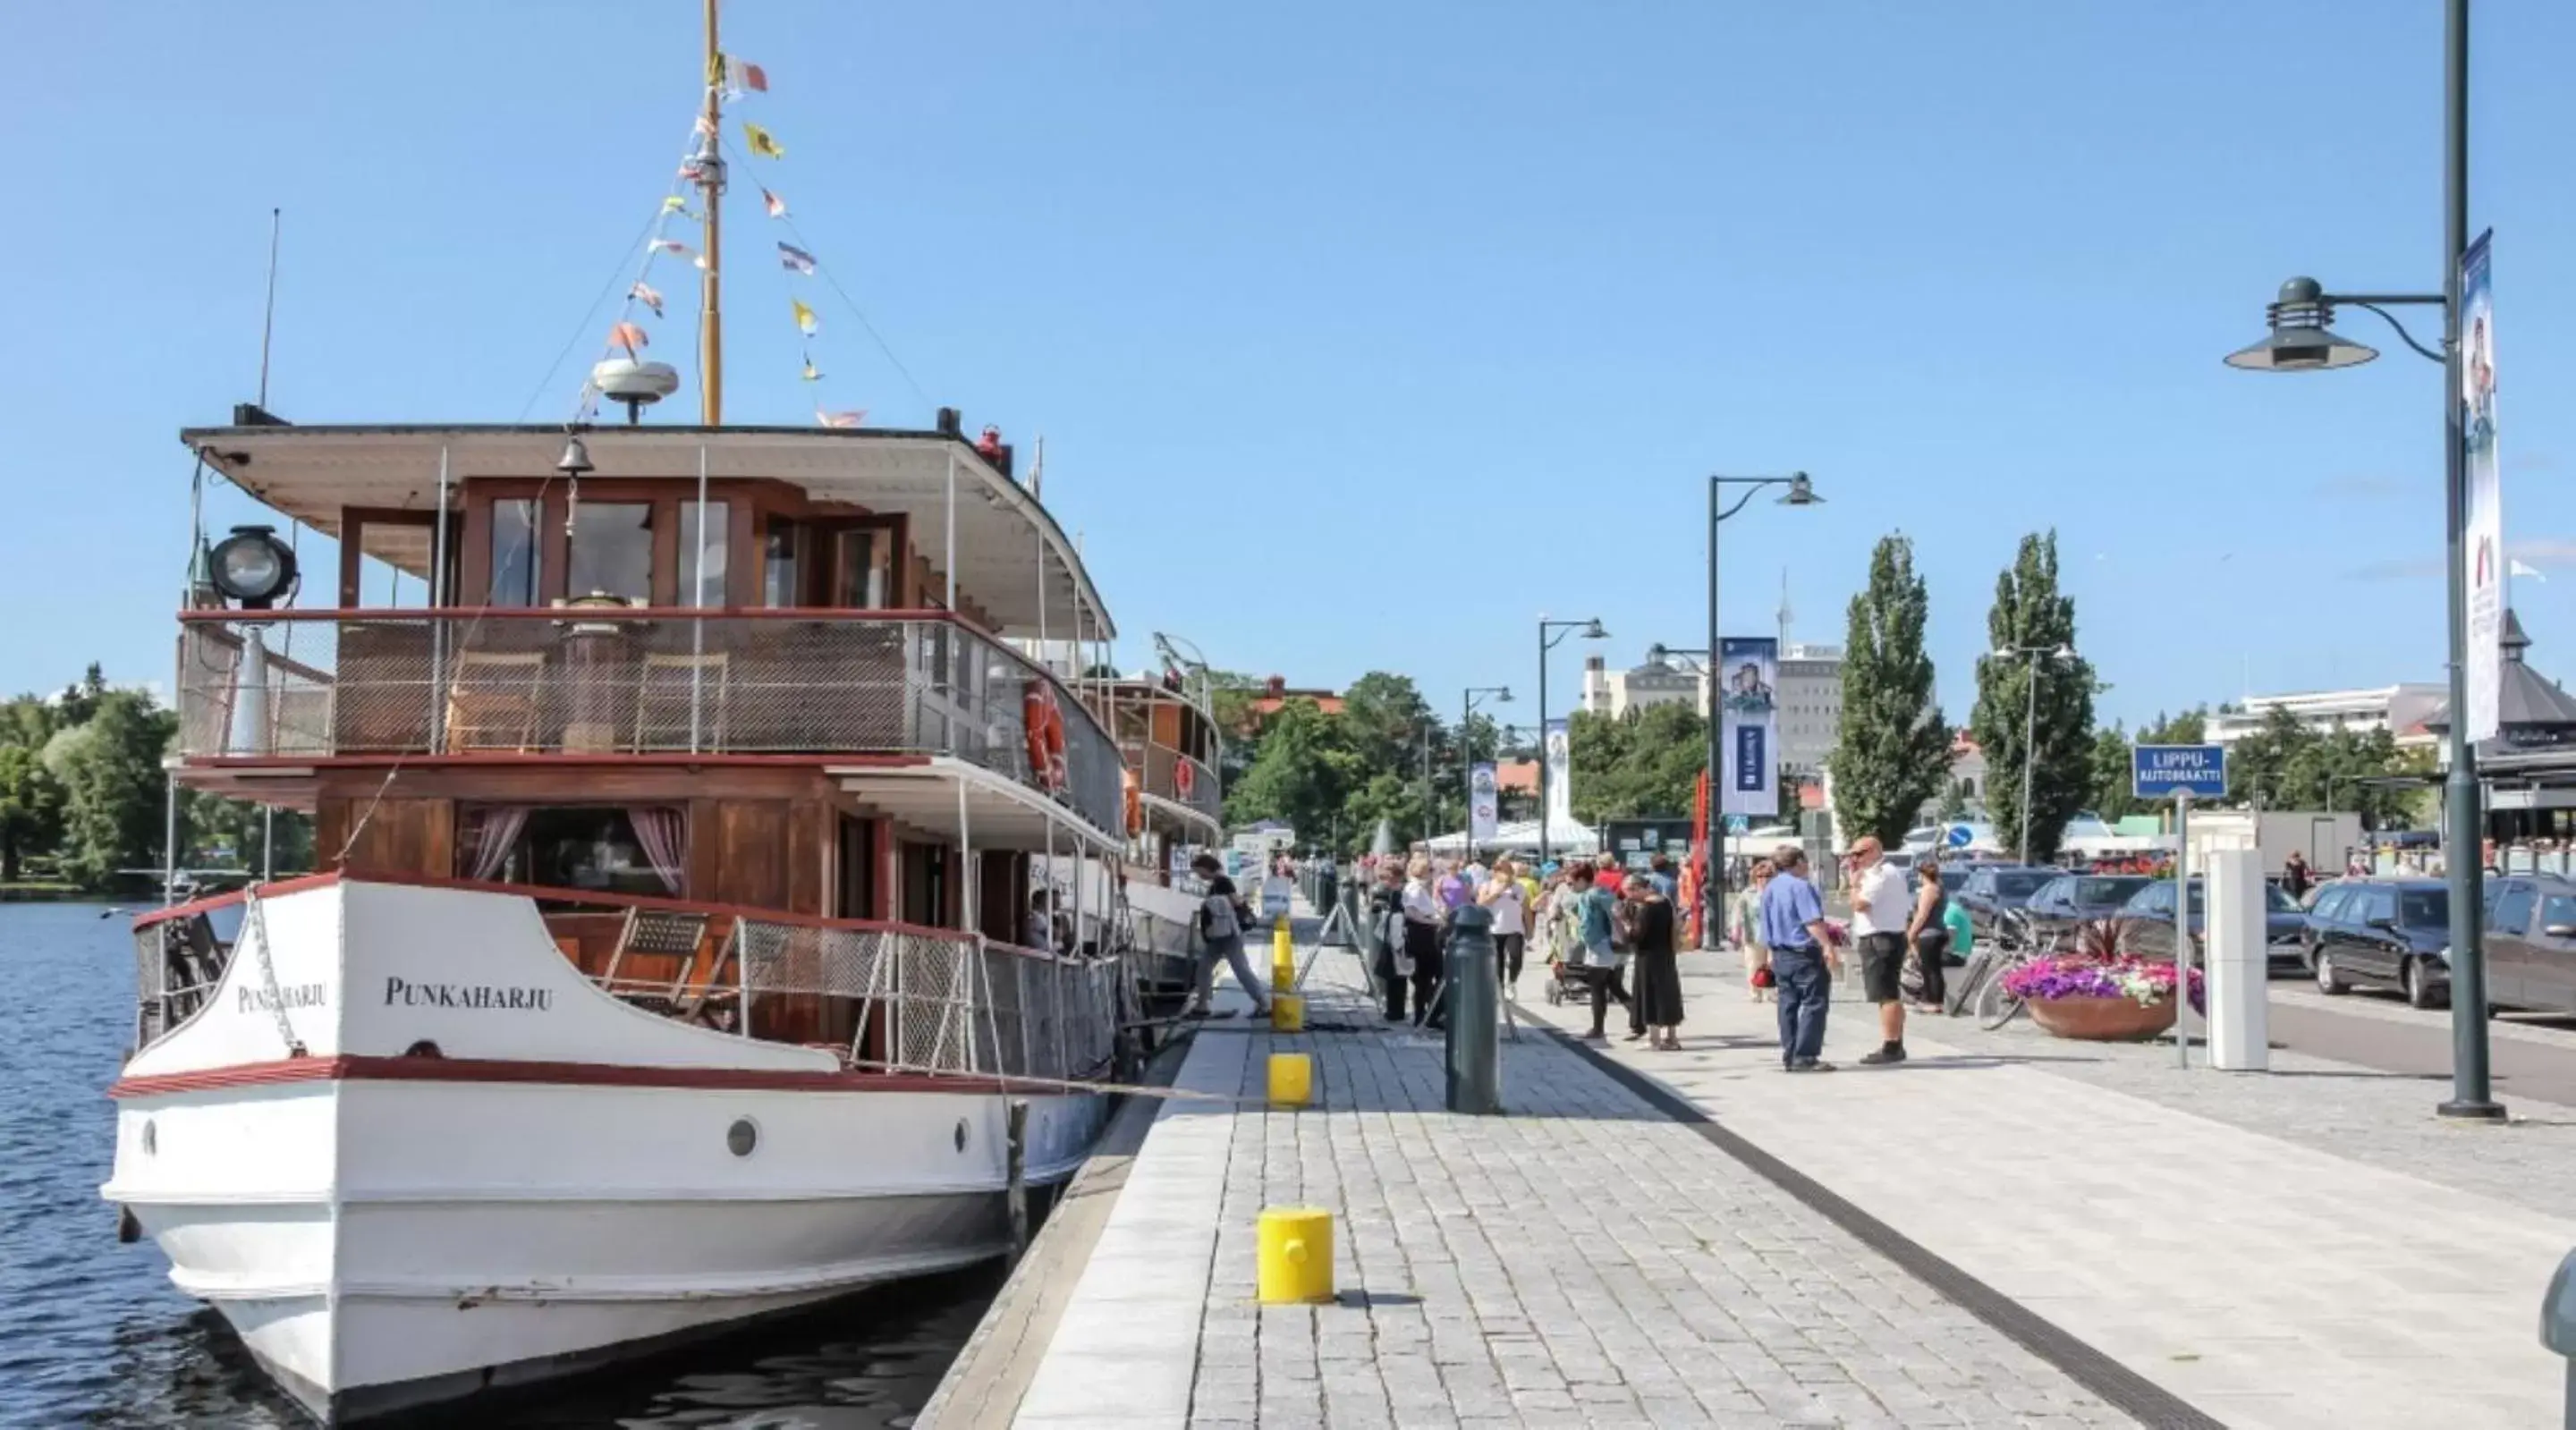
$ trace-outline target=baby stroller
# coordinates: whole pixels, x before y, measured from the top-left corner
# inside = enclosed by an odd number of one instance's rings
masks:
[[[1561,957],[1554,957],[1548,965],[1548,978],[1543,990],[1544,1001],[1552,1007],[1570,1002],[1588,1003],[1591,985],[1584,966]]]

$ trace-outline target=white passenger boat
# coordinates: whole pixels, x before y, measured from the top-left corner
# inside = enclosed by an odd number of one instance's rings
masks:
[[[257,527],[205,543],[179,633],[180,784],[310,813],[328,872],[153,912],[138,920],[137,1047],[115,1084],[116,1161],[104,1194],[167,1254],[175,1283],[219,1309],[274,1378],[325,1420],[342,1421],[546,1377],[896,1278],[960,1267],[1007,1251],[1012,1167],[1035,1187],[1069,1176],[1100,1126],[1129,987],[1094,880],[1070,879],[1065,940],[1029,913],[1055,870],[1116,867],[1129,841],[1120,749],[1073,677],[1115,634],[1075,545],[1012,473],[1009,449],[969,440],[953,411],[925,430],[724,426],[715,263],[704,273],[702,410],[699,426],[294,426],[247,407],[228,425],[183,433],[192,455],[269,508],[340,541],[340,570],[302,575],[290,544]],[[607,397],[647,404],[677,378],[627,355],[594,374]],[[370,557],[417,580],[420,608],[368,609],[357,580]],[[713,256],[724,163],[710,142],[694,175]]]

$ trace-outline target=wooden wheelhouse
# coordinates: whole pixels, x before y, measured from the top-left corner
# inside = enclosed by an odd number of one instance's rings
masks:
[[[597,979],[712,977],[733,920],[954,932],[1009,946],[1036,942],[1031,874],[1117,857],[1127,830],[1119,741],[1049,659],[1095,656],[1114,629],[1070,541],[999,457],[978,453],[946,415],[936,431],[635,427],[583,433],[591,470],[557,471],[566,435],[553,428],[232,426],[183,434],[212,468],[272,508],[340,541],[339,571],[306,573],[300,599],[275,610],[228,609],[210,592],[180,616],[177,778],[186,786],[311,812],[321,864],[351,877],[506,888],[535,894],[564,953]],[[756,1036],[844,1043],[852,1034],[826,1002],[767,999]],[[363,554],[414,578],[426,600],[400,609],[370,604],[359,585]],[[638,949],[635,910],[710,915],[686,947]],[[1097,942],[1106,909],[1065,910],[1049,943]]]

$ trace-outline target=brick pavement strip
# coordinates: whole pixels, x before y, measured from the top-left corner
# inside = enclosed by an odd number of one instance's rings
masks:
[[[1023,1424],[1143,1427],[1179,1424],[1164,1390],[1170,1355],[1136,1353],[1132,1331],[1148,1305],[1157,1331],[1181,1302],[1196,1300],[1188,1426],[1977,1426],[2133,1422],[1545,1035],[1532,1031],[1505,1045],[1505,1090],[1512,1112],[1497,1118],[1451,1117],[1437,1039],[1386,1027],[1364,1001],[1355,959],[1326,950],[1307,982],[1313,1028],[1301,1036],[1217,1025],[1202,1033],[1181,1085],[1213,1085],[1226,1068],[1239,1094],[1257,1100],[1266,1087],[1265,1053],[1303,1050],[1314,1058],[1319,1106],[1277,1111],[1248,1100],[1229,1116],[1202,1110],[1161,1120],[1141,1153],[1128,1196],[1169,1146],[1194,1160],[1223,1144],[1222,1170],[1200,1166],[1132,1227],[1176,1238],[1172,1264],[1135,1272],[1153,1285],[1120,1284],[1086,1275],[1041,1368],[1041,1385],[1080,1380],[1110,1393],[1026,1406]],[[1322,1307],[1255,1307],[1257,1215],[1267,1205],[1312,1204],[1333,1211],[1338,1301]],[[1046,1377],[1087,1346],[1121,1357],[1090,1377]],[[1120,1206],[1103,1232],[1101,1255],[1125,1259]]]
[[[1966,1022],[1935,1020],[1908,1029],[1913,1062],[1890,1070],[1850,1066],[1876,1040],[1868,1009],[1837,1001],[1827,1049],[1845,1070],[1821,1079],[1779,1075],[1773,1008],[1748,1003],[1729,958],[1686,955],[1685,1051],[1649,1054],[1614,1045],[1605,1055],[1685,1097],[1734,1137],[2134,1372],[2238,1430],[2272,1427],[2513,1427],[2557,1423],[2562,1365],[2537,1345],[2534,1314],[2551,1269],[2576,1238],[2576,1216],[2549,1213],[2569,1203],[2565,1133],[2540,1116],[2528,1127],[2467,1129],[2434,1121],[2424,1083],[2294,1056],[2278,1059],[2290,1076],[2173,1071],[2172,1050],[2063,1043],[2021,1030],[1987,1036]],[[2077,1422],[2090,1410],[1990,1383],[1993,1367],[1951,1345],[1929,1358],[1863,1335],[1863,1344],[1965,1425]],[[2558,1180],[2505,1201],[2497,1161]],[[1906,1423],[1939,1423],[1932,1408],[1876,1396]],[[1566,1029],[1579,1024],[1571,1010],[1530,1009]],[[1817,1299],[1772,1312],[1795,1327]],[[1908,1304],[1882,1314],[1900,1324],[1921,1315]],[[1749,1278],[1773,1260],[1734,1265]]]

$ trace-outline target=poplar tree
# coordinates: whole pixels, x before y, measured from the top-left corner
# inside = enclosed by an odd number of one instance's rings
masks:
[[[1837,745],[1830,763],[1836,817],[1845,842],[1872,834],[1891,847],[1899,843],[1925,805],[1942,791],[1949,777],[1951,735],[1934,697],[1934,666],[1923,644],[1929,607],[1925,584],[1914,570],[1910,540],[1898,534],[1880,539],[1873,553],[1868,587],[1850,602],[1842,683],[1842,715]]]
[[[2095,790],[2097,744],[2093,727],[2094,671],[2075,653],[2074,601],[2059,592],[2056,536],[2054,532],[2025,534],[2012,566],[2000,573],[1988,623],[1989,654],[1980,659],[1971,731],[1987,759],[1989,814],[2004,849],[2021,851],[2025,771],[2030,782],[2028,851],[2032,860],[2043,863],[2054,855],[2064,828]]]

